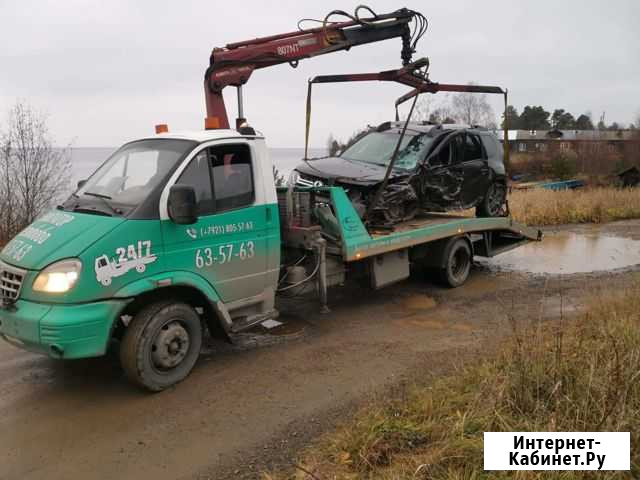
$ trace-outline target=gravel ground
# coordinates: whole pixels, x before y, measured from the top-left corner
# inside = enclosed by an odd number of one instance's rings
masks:
[[[299,450],[363,402],[419,375],[421,380],[448,372],[454,365],[486,354],[510,332],[507,314],[523,322],[553,319],[561,314],[578,313],[589,297],[606,289],[622,288],[638,279],[639,266],[605,272],[555,276],[534,275],[523,272],[504,272],[483,264],[475,267],[467,284],[455,290],[442,289],[420,275],[378,292],[355,288],[341,288],[330,292],[331,315],[319,315],[317,303],[311,299],[288,300],[281,306],[286,326],[276,335],[261,331],[239,337],[237,346],[210,341],[192,375],[180,385],[159,394],[148,394],[131,387],[112,358],[59,362],[0,344],[0,479],[114,478],[157,479],[194,478],[257,478],[262,469],[291,466]],[[570,226],[553,229],[578,233],[595,228],[606,234],[640,239],[640,221],[626,221],[596,227]]]

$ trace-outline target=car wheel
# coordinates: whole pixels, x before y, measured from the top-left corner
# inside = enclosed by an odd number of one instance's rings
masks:
[[[120,361],[127,377],[134,383],[151,391],[160,391],[183,380],[191,371],[199,356],[203,336],[200,318],[192,307],[182,303],[158,302],[140,311],[134,318],[125,332],[120,349]]]
[[[469,275],[472,262],[472,254],[469,244],[466,239],[460,237],[451,239],[445,248],[443,253],[444,259],[444,265],[440,271],[440,279],[444,285],[453,288],[460,286],[465,283]]]
[[[506,192],[507,193],[506,187],[503,183],[497,182],[492,182],[480,204],[476,208],[476,216],[481,217],[496,217],[503,216],[505,213]]]

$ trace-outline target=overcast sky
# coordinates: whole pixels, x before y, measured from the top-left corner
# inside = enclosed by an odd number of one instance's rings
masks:
[[[357,4],[366,3],[382,14],[404,6],[423,12],[430,24],[414,58],[428,56],[431,61],[431,80],[443,82],[494,84],[509,88],[511,101],[519,110],[526,104],[542,105],[548,110],[561,107],[575,114],[591,112],[595,121],[606,111],[606,121],[632,122],[640,110],[640,0],[500,2],[455,1],[433,2],[411,0],[395,2],[371,0],[317,2],[248,0],[242,2],[196,1],[60,1],[0,0],[0,120],[0,130],[8,108],[19,98],[49,114],[49,127],[57,145],[73,142],[73,146],[116,146],[135,137],[150,134],[157,123],[168,123],[171,130],[202,129],[205,113],[202,80],[211,49],[231,42],[293,30],[299,17],[322,18],[333,7],[351,11]],[[245,89],[245,116],[276,147],[303,145],[306,80],[314,75],[374,71],[400,67],[400,39],[396,39],[302,61],[297,69],[284,65],[255,72]],[[393,119],[393,100],[408,89],[396,84],[357,84],[319,85],[314,94],[312,145],[323,146],[329,133],[344,139],[360,127]],[[235,89],[228,87],[226,95],[230,118],[235,118]],[[494,98],[495,113],[501,113],[500,98]]]

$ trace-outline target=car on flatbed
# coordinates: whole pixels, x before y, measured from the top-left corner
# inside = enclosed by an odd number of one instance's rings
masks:
[[[475,208],[477,216],[492,217],[504,215],[507,187],[502,146],[493,132],[484,128],[453,124],[432,124],[425,122],[410,122],[402,139],[397,158],[390,175],[389,182],[381,200],[373,210],[374,220],[370,223],[391,225],[414,217],[419,210],[437,212]],[[342,186],[347,190],[350,199],[362,218],[384,178],[405,122],[385,122],[362,135],[337,156],[305,160],[297,166],[289,180],[301,187],[329,185]]]

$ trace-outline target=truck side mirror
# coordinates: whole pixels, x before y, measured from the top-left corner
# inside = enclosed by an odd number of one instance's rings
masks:
[[[188,185],[173,185],[170,189],[168,201],[168,213],[171,220],[175,223],[181,225],[190,225],[196,223],[198,218],[196,196],[194,188]]]
[[[77,183],[77,189],[79,189],[83,187],[86,184],[87,180],[85,179],[81,180],[80,179]]]

